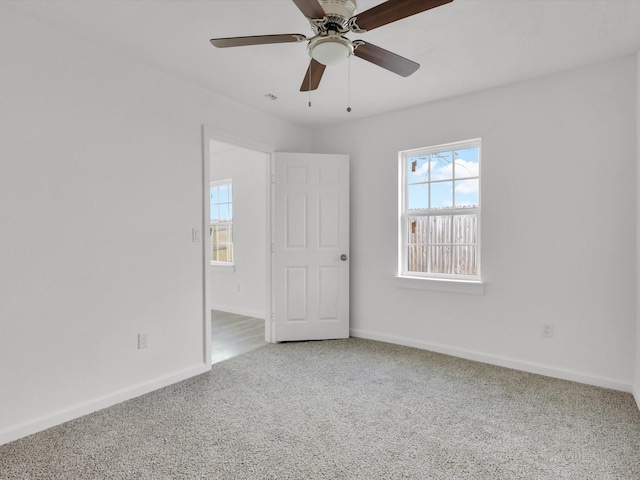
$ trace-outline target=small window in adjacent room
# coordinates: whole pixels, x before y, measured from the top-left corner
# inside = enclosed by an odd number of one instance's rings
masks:
[[[233,264],[233,233],[232,180],[224,180],[210,183],[210,227],[211,249],[211,262],[215,264]]]
[[[399,272],[399,277],[480,281],[480,139],[466,141],[400,152],[399,156],[400,166]]]

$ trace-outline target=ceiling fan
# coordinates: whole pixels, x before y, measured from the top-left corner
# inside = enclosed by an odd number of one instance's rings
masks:
[[[416,71],[420,65],[410,60],[360,39],[350,40],[345,36],[348,32],[363,33],[379,27],[448,3],[454,0],[389,0],[356,15],[357,0],[292,0],[308,20],[315,35],[309,38],[302,34],[284,34],[249,36],[211,39],[213,45],[220,48],[255,45],[297,42],[308,41],[307,49],[311,59],[300,91],[310,91],[318,88],[326,66],[336,64],[353,55],[402,76],[407,77]]]

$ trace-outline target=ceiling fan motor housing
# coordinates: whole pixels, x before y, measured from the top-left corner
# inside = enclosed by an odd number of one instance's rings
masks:
[[[344,18],[348,19],[355,15],[357,7],[357,0],[319,0],[324,10],[327,15],[332,15],[330,14],[338,15]]]
[[[344,31],[348,30],[348,20],[355,15],[357,7],[357,0],[319,0],[325,12],[327,20],[327,24],[331,24],[334,23],[340,26],[340,31]]]

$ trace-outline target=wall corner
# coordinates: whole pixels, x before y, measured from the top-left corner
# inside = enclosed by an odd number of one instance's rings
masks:
[[[638,300],[640,297],[640,188],[639,190],[640,182],[640,50],[636,55],[636,126],[636,182],[635,186],[636,194],[636,228],[635,232],[636,236],[636,286],[636,334],[635,357],[635,371],[633,391],[634,396],[639,409],[640,409],[640,301]]]

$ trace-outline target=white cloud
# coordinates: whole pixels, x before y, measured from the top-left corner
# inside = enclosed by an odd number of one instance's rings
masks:
[[[479,163],[459,159],[455,161],[456,177],[462,179],[470,177],[475,177],[479,176]],[[453,163],[445,161],[433,162],[431,170],[431,181],[452,179],[453,173]],[[410,174],[412,181],[421,180],[426,181],[428,178],[428,162],[421,162],[418,168]]]
[[[448,179],[452,178],[453,166],[451,163],[435,163],[432,167],[431,177],[431,181],[436,180]]]
[[[472,162],[459,159],[455,161],[456,178],[472,177],[479,176],[479,164],[476,162]],[[446,163],[433,163],[431,175],[431,180],[443,180],[452,178],[454,168],[453,163],[448,162]]]
[[[471,162],[463,160],[456,160],[456,173],[458,178],[463,177],[472,177],[479,176],[479,163],[475,162]]]
[[[472,180],[467,180],[459,182],[456,182],[456,186],[455,190],[456,194],[477,194],[479,191],[479,183],[477,179],[470,179]]]

